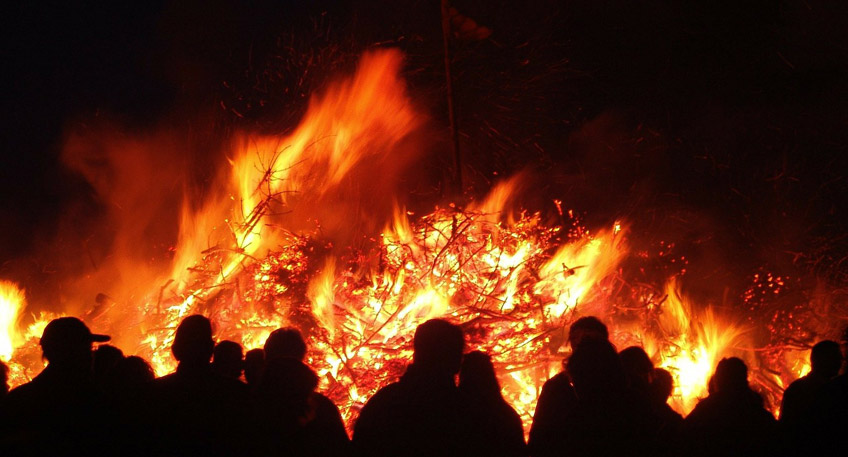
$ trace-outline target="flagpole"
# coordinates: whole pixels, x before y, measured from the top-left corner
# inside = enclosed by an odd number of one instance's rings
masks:
[[[441,11],[444,60],[449,121],[454,159],[455,166],[454,185],[454,191],[457,195],[461,195],[463,190],[462,177],[462,164],[455,110],[453,88],[451,72],[451,57],[449,44],[451,27],[448,0],[441,0]]]

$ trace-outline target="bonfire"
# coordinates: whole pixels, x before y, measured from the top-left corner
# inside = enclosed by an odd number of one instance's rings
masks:
[[[722,356],[742,356],[753,370],[752,381],[775,409],[783,387],[807,371],[804,352],[816,331],[812,319],[792,328],[773,327],[765,336],[751,328],[752,316],[762,322],[775,322],[779,315],[772,308],[751,305],[764,294],[780,295],[784,279],[764,273],[752,278],[752,289],[738,300],[739,313],[693,301],[683,294],[687,260],[665,244],[655,253],[631,252],[626,219],[604,227],[586,227],[564,201],[551,202],[550,211],[526,211],[514,206],[523,176],[502,180],[483,198],[440,205],[427,214],[412,214],[396,196],[393,170],[411,167],[421,150],[410,145],[427,118],[416,109],[399,74],[403,59],[397,51],[381,50],[363,55],[358,70],[314,97],[299,127],[284,135],[240,134],[233,139],[229,162],[204,201],[186,203],[170,268],[128,290],[105,290],[83,317],[96,332],[110,333],[125,352],[147,358],[160,376],[176,368],[170,350],[175,327],[187,315],[198,313],[211,317],[219,339],[237,340],[247,349],[261,347],[270,331],[283,326],[297,326],[309,341],[308,362],[320,375],[320,389],[336,402],[350,426],[360,408],[379,388],[398,379],[411,359],[414,327],[428,319],[442,316],[463,326],[469,350],[479,349],[493,356],[505,396],[529,426],[543,382],[561,370],[570,349],[564,344],[569,324],[581,316],[597,315],[611,327],[611,339],[620,348],[635,344],[643,345],[655,363],[673,373],[676,386],[671,403],[684,415],[706,394],[709,376]],[[43,368],[37,342],[45,323],[59,314],[27,312],[24,293],[15,283],[0,283],[0,357],[10,362],[13,386],[27,381]],[[643,281],[634,281],[640,260],[659,257],[667,269]]]

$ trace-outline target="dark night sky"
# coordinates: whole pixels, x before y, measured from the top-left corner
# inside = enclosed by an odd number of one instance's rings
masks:
[[[728,243],[733,257],[741,249],[768,263],[793,262],[791,252],[819,253],[823,275],[837,282],[846,279],[839,262],[846,257],[845,189],[848,96],[848,15],[821,0],[674,2],[670,1],[553,1],[525,2],[456,0],[458,10],[495,31],[489,41],[456,43],[457,100],[470,164],[469,181],[479,187],[495,172],[506,174],[529,165],[543,172],[549,182],[538,189],[545,196],[563,195],[598,218],[639,215],[645,230],[678,230],[677,237],[699,239],[696,227],[724,219],[716,237]],[[159,0],[144,2],[19,2],[4,13],[3,151],[0,172],[0,263],[27,256],[43,239],[48,241],[64,207],[92,197],[85,181],[62,167],[58,158],[65,127],[95,116],[111,116],[140,130],[187,105],[209,106],[267,96],[271,107],[231,121],[272,125],[274,116],[302,103],[293,95],[258,94],[252,82],[262,81],[262,70],[304,72],[303,63],[274,68],[277,38],[294,36],[298,49],[322,56],[310,74],[330,69],[372,43],[393,40],[409,55],[409,80],[414,90],[424,94],[440,93],[438,2],[313,2],[305,8],[299,2],[175,1]],[[759,250],[783,251],[783,256],[767,256]],[[442,105],[432,106],[440,123]],[[275,79],[278,90],[288,79]]]

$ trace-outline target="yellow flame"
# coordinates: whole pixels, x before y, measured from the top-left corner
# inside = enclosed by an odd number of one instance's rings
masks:
[[[619,234],[620,224],[618,229],[601,231],[595,238],[582,239],[577,242],[563,245],[540,270],[541,280],[535,286],[537,294],[545,294],[553,298],[553,302],[546,305],[551,316],[559,318],[566,312],[573,310],[585,299],[587,294],[598,281],[612,273],[623,258],[627,251]]]
[[[709,380],[719,360],[723,357],[733,355],[734,346],[740,344],[745,330],[716,314],[712,307],[698,309],[682,295],[675,276],[666,285],[667,298],[662,304],[662,312],[659,318],[660,332],[664,339],[660,347],[648,337],[646,345],[649,351],[654,350],[659,354],[660,361],[659,366],[671,372],[675,381],[675,389],[672,402],[676,409],[685,414],[691,411],[699,399],[707,396]]]
[[[324,269],[319,276],[312,280],[308,287],[307,296],[310,300],[312,305],[312,312],[322,327],[330,333],[330,338],[334,337],[336,327],[334,307],[335,301],[333,287],[336,275],[335,262],[335,258],[329,258],[325,263]]]
[[[25,295],[24,290],[20,289],[15,283],[8,281],[0,281],[0,358],[7,361],[11,358],[13,351],[19,342],[20,338],[18,331],[18,324],[21,312],[25,303]]]

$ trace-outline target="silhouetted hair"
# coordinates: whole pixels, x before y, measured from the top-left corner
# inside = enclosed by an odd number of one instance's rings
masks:
[[[304,360],[307,348],[304,340],[299,330],[292,327],[285,327],[273,331],[267,339],[264,347],[265,357],[265,361],[276,360],[282,358],[292,358],[300,361]]]
[[[748,380],[747,382],[748,370],[746,364],[740,359],[736,357],[723,358],[717,365],[713,379],[714,387],[717,392],[740,391],[748,389]]]
[[[118,362],[124,358],[123,352],[118,348],[114,346],[106,344],[98,346],[94,353],[94,360],[93,365],[95,376],[99,378],[102,378],[117,365]]]
[[[641,377],[647,380],[653,372],[653,363],[643,348],[636,346],[632,346],[627,348],[626,348],[619,353],[619,356],[625,371],[629,376],[636,375]]]
[[[212,328],[209,319],[201,315],[192,315],[185,318],[178,326],[172,347],[172,352],[175,358],[181,362],[187,361],[195,363],[198,362],[209,362],[213,352],[214,345],[214,341],[212,337]]]
[[[581,342],[575,349],[567,363],[567,370],[572,379],[575,390],[579,396],[605,392],[622,389],[626,384],[624,371],[617,353],[613,345],[609,341],[593,340],[589,339]]]
[[[592,339],[609,340],[609,335],[608,330],[605,324],[596,317],[592,316],[587,316],[578,319],[572,323],[569,329],[568,341],[573,349],[585,339]]]
[[[155,374],[152,368],[147,361],[140,357],[136,356],[128,356],[118,362],[113,371],[113,378],[118,387],[137,387],[151,381],[155,378]]]
[[[215,371],[222,375],[237,379],[240,377],[243,367],[243,350],[240,344],[229,340],[225,340],[219,342],[215,347],[213,351],[213,357],[212,364]]]
[[[461,391],[474,393],[474,395],[489,398],[502,398],[494,366],[489,356],[481,351],[472,351],[464,356],[459,373],[459,387]]]
[[[459,371],[462,358],[462,353],[464,346],[464,336],[461,328],[443,319],[431,319],[418,326],[415,333],[413,343],[414,350],[413,359],[415,364],[426,369],[449,372],[455,374]]]
[[[662,368],[654,368],[652,375],[651,390],[653,398],[658,401],[665,403],[671,395],[673,391],[674,385],[673,377],[670,372]]]
[[[828,340],[824,340],[813,346],[810,357],[811,367],[811,371],[829,378],[837,375],[842,363],[842,355],[839,344],[833,341]]]

